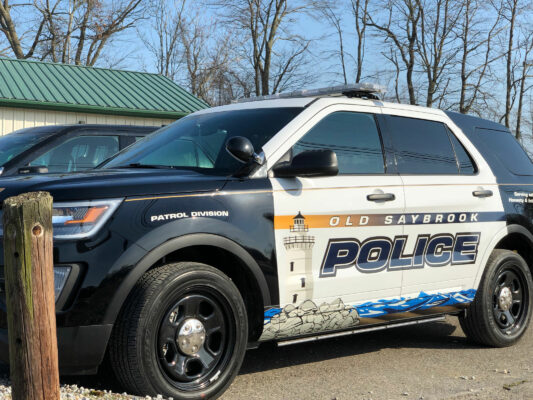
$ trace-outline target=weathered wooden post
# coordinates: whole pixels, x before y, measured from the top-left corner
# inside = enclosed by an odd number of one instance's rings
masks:
[[[60,400],[57,347],[54,287],[52,228],[52,197],[46,191],[22,194],[5,200],[3,206],[4,251],[5,276],[10,362],[10,373],[12,384],[12,400]]]

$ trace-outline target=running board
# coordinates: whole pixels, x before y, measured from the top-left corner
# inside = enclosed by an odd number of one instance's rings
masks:
[[[443,314],[442,316],[435,317],[403,322],[385,324],[373,327],[356,329],[345,331],[326,334],[323,334],[296,339],[280,341],[277,342],[277,346],[280,347],[296,344],[303,343],[349,335],[362,333],[382,330],[406,326],[435,322],[446,320]]]

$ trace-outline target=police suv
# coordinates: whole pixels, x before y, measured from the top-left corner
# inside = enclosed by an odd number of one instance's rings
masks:
[[[467,336],[478,343],[499,347],[513,345],[524,333],[531,319],[533,248],[533,165],[506,127],[482,119],[434,109],[381,102],[371,85],[355,85],[330,92],[319,90],[246,102],[199,111],[133,144],[96,170],[77,174],[3,178],[1,200],[25,192],[45,190],[53,194],[54,262],[60,365],[62,373],[94,373],[106,358],[127,392],[144,395],[161,394],[179,399],[209,399],[221,394],[236,376],[247,348],[272,339],[282,345],[347,334],[440,320],[447,314],[457,315]],[[0,315],[0,358],[8,363],[7,326],[4,303]]]

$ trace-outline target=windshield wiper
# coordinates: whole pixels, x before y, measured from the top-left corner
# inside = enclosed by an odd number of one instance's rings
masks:
[[[146,164],[136,163],[132,163],[126,165],[114,167],[117,168],[138,168],[163,169],[173,169],[176,167],[164,165]]]

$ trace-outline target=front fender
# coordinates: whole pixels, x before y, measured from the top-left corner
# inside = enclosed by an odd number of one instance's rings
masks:
[[[220,248],[230,252],[241,260],[243,264],[247,266],[255,278],[258,285],[264,306],[272,304],[268,286],[261,268],[251,255],[240,245],[234,241],[222,236],[211,233],[191,233],[169,239],[159,245],[155,245],[155,239],[159,236],[160,241],[162,232],[158,232],[165,227],[161,227],[149,233],[134,246],[132,246],[131,251],[138,254],[139,246],[148,251],[135,265],[123,280],[113,296],[104,316],[105,323],[114,323],[123,304],[132,289],[141,276],[153,266],[158,260],[167,255],[178,250],[197,245],[207,245]],[[123,265],[120,260],[125,260],[130,259],[129,248],[120,258],[114,266]],[[116,272],[111,269],[110,273]]]

